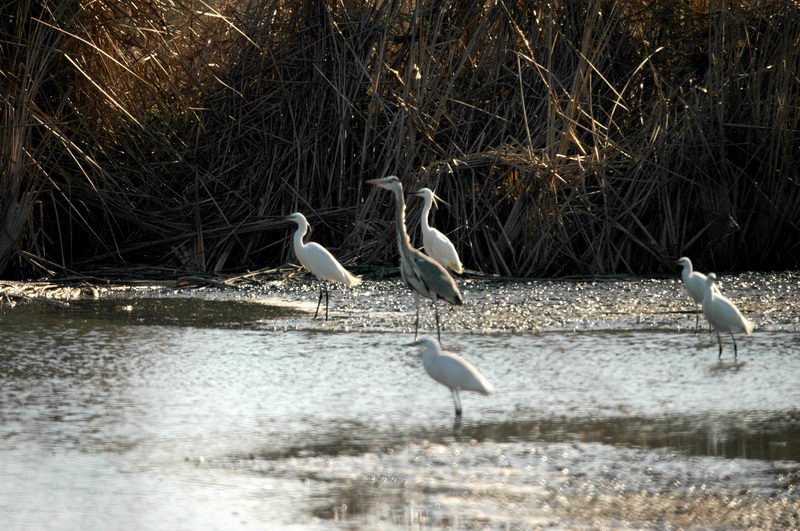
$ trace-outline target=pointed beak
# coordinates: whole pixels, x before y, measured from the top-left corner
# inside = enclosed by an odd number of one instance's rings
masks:
[[[381,179],[369,179],[371,180],[367,180],[366,183],[373,185],[377,185],[381,183]]]

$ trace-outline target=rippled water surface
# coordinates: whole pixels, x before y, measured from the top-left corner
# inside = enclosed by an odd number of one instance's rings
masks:
[[[695,335],[693,308],[675,279],[620,279],[507,282],[462,281],[466,305],[455,310],[441,306],[444,347],[472,361],[498,390],[490,397],[463,392],[464,424],[455,432],[450,392],[426,376],[413,340],[414,300],[396,279],[366,282],[352,290],[331,289],[331,320],[313,320],[318,286],[303,280],[267,283],[250,290],[110,290],[97,299],[71,300],[67,306],[20,304],[0,310],[0,519],[3,529],[177,529],[512,527],[798,527],[800,523],[800,299],[797,273],[722,276],[723,291],[760,325],[753,335],[737,338],[739,357],[734,364],[729,336],[718,361],[716,337],[704,330]],[[422,333],[435,335],[431,309],[422,306]]]

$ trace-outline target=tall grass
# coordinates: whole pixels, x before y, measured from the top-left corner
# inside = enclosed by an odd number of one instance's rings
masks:
[[[395,263],[389,197],[363,184],[367,178],[399,174],[409,190],[428,185],[452,205],[436,213],[435,225],[450,235],[468,268],[511,276],[664,271],[683,253],[714,269],[797,267],[800,250],[800,193],[798,139],[800,128],[800,9],[794,2],[615,2],[602,0],[506,2],[259,0],[128,0],[85,3],[23,0],[0,10],[17,32],[2,39],[2,188],[7,230],[0,231],[0,258],[14,256],[6,276],[139,264],[176,270],[226,271],[279,264],[290,258],[286,232],[277,217],[301,209],[316,229],[314,236],[352,263]],[[410,220],[416,221],[421,205],[410,199]]]
[[[44,17],[64,17],[64,5],[52,6],[52,10],[47,6],[24,2],[4,4],[0,11],[5,30],[0,38],[0,55],[2,59],[0,75],[0,211],[0,274],[4,271],[17,250],[17,243],[22,237],[26,227],[31,231],[36,230],[36,224],[32,212],[33,203],[49,185],[50,172],[57,168],[60,150],[46,132],[61,115],[67,95],[51,80],[56,55],[51,52],[61,43],[61,34],[35,21]]]

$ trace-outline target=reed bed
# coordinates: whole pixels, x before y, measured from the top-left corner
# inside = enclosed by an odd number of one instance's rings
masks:
[[[797,268],[800,251],[800,79],[800,7],[794,2],[686,0],[682,2],[543,1],[309,0],[99,0],[91,3],[57,0],[23,0],[0,7],[4,23],[0,40],[1,170],[0,267],[6,278],[93,271],[111,267],[152,267],[171,272],[234,272],[280,265],[291,259],[288,230],[279,217],[302,210],[315,228],[313,236],[349,264],[393,264],[396,260],[389,195],[363,183],[367,179],[396,173],[410,190],[429,185],[451,205],[436,211],[435,225],[452,238],[469,270],[515,277],[672,271],[674,260],[685,253],[710,270]],[[415,229],[421,204],[409,198],[409,220]]]

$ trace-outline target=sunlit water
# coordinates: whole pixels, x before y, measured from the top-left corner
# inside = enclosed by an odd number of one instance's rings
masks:
[[[311,320],[317,301],[315,285],[299,280],[244,292],[154,290],[134,296],[110,293],[99,300],[72,300],[67,308],[24,304],[0,312],[0,528],[5,529],[195,529],[325,528],[534,527],[796,526],[800,524],[800,344],[797,275],[748,275],[727,278],[726,293],[760,324],[754,335],[738,338],[739,364],[734,364],[729,337],[720,363],[716,337],[704,330],[695,335],[692,308],[675,280],[629,279],[599,281],[461,282],[468,303],[455,311],[441,307],[444,346],[473,362],[498,390],[492,397],[463,393],[464,419],[460,431],[453,430],[453,407],[449,392],[426,376],[413,340],[413,299],[396,280],[366,283],[352,291],[331,290],[331,320]],[[422,333],[433,335],[431,309],[422,307]]]

